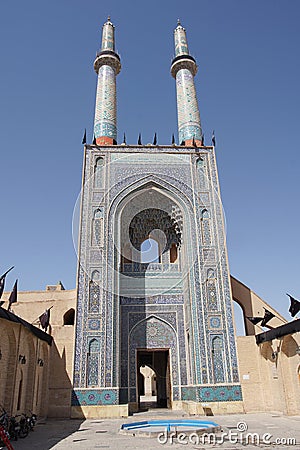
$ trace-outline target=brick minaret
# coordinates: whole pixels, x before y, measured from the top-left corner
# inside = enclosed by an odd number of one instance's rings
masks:
[[[192,145],[193,138],[198,146],[202,144],[202,133],[199,110],[194,82],[194,77],[197,71],[197,67],[195,59],[189,55],[188,47],[185,29],[183,28],[178,19],[178,25],[174,31],[175,49],[175,57],[172,62],[171,69],[171,74],[176,80],[177,101],[178,123],[179,144],[183,143],[188,146]]]
[[[116,144],[117,138],[116,102],[116,75],[120,72],[121,68],[120,57],[115,51],[114,34],[114,26],[108,17],[107,22],[103,25],[101,50],[97,54],[94,64],[94,69],[98,75],[94,127],[94,133],[97,145],[111,145]]]

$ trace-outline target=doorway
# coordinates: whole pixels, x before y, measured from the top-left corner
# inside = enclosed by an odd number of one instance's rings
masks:
[[[148,350],[137,349],[137,381],[138,401],[140,409],[159,408],[167,408],[171,407],[171,389],[169,359],[169,350],[146,349]]]

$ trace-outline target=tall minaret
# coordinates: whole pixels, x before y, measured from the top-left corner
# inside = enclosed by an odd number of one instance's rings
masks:
[[[192,145],[194,139],[197,145],[202,145],[202,133],[199,110],[194,82],[194,77],[197,71],[197,67],[195,59],[189,55],[188,47],[185,29],[181,25],[178,19],[178,25],[174,31],[175,49],[175,57],[172,62],[171,69],[171,74],[176,80],[177,101],[178,123],[179,144],[184,143],[184,145],[188,146]]]
[[[94,127],[94,133],[97,145],[111,145],[116,144],[117,140],[116,100],[116,75],[120,72],[121,68],[120,57],[115,51],[114,34],[114,27],[109,16],[107,22],[103,25],[101,50],[97,55],[94,64],[94,69],[98,75]]]

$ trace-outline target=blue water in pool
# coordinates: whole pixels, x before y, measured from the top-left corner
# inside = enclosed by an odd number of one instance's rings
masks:
[[[171,420],[165,419],[167,420],[154,420],[135,422],[124,424],[122,424],[121,429],[129,431],[132,430],[137,430],[149,428],[165,427],[169,432],[172,428],[183,427],[191,429],[205,429],[219,426],[215,422],[209,421],[184,419],[176,420]]]

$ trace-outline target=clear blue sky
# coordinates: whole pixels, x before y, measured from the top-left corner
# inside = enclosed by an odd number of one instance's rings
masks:
[[[260,0],[244,1],[236,0],[136,1],[56,0],[45,2],[39,0],[11,1],[0,5],[1,84],[0,110],[1,136],[0,182],[1,196],[1,239],[0,272],[15,264],[15,270],[8,276],[6,288],[10,289],[18,276],[20,290],[38,290],[61,279],[67,289],[75,288],[76,256],[72,240],[72,212],[80,189],[82,164],[82,136],[85,126],[91,142],[96,84],[93,60],[100,43],[102,25],[109,13],[116,27],[117,48],[122,60],[122,70],[118,78],[118,119],[119,141],[126,130],[127,143],[135,144],[141,131],[144,143],[150,142],[156,130],[159,144],[170,143],[172,133],[177,131],[175,84],[169,72],[173,49],[173,32],[178,16],[187,30],[190,50],[197,60],[199,67],[196,83],[203,128],[207,139],[215,128],[217,140],[217,157],[223,202],[226,214],[229,257],[231,272],[289,318],[286,291],[300,298],[299,271],[299,174],[300,152],[299,146],[300,14],[300,0]]]

